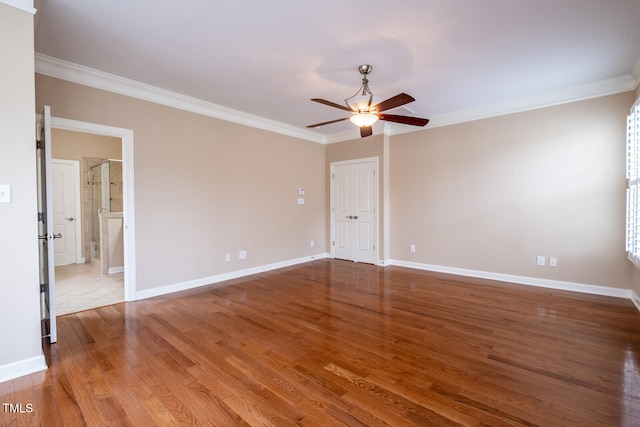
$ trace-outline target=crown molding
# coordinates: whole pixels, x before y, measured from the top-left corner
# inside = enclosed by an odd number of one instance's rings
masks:
[[[440,127],[521,112],[533,110],[595,98],[622,93],[635,90],[638,85],[638,81],[631,74],[599,81],[530,97],[460,110],[431,117],[428,128]],[[390,126],[388,130],[390,135],[395,135],[417,131],[424,128],[413,128],[409,126],[401,125],[399,126]]]
[[[359,128],[355,127],[355,128],[340,132],[334,133],[329,135],[325,135],[325,144],[329,144],[353,140],[361,138]],[[378,124],[373,125],[372,129],[373,133],[372,135],[387,134],[387,130],[388,124],[378,122]]]
[[[281,134],[321,144],[328,144],[358,139],[359,135],[356,129],[327,135],[322,134],[229,108],[107,73],[37,53],[35,53],[35,71],[40,74],[172,107],[219,119]],[[527,111],[636,90],[640,77],[640,59],[631,74],[525,98],[460,110],[438,115],[431,117],[427,129]],[[388,123],[381,125],[374,125],[374,134],[382,134],[390,136],[423,130],[424,128]],[[3,2],[20,0],[0,0]]]
[[[640,58],[639,58],[635,65],[631,74],[634,79],[636,80],[636,89],[640,80]]]
[[[252,127],[318,143],[324,144],[326,139],[323,135],[296,127],[208,102],[128,79],[37,53],[35,53],[35,72],[44,75],[92,87],[195,113]]]
[[[5,4],[22,10],[35,15],[36,11],[36,10],[33,6],[33,1],[31,0],[0,0],[0,3],[4,3]]]

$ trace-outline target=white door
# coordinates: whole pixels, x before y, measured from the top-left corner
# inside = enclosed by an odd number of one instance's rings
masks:
[[[79,188],[79,162],[73,161],[52,159],[52,179],[53,185],[52,198],[54,235],[58,235],[62,237],[54,241],[54,250],[55,266],[71,264],[77,262],[77,231],[78,218],[77,209],[77,200]]]
[[[57,339],[57,333],[55,311],[55,281],[54,258],[54,240],[59,236],[53,232],[53,200],[51,165],[51,147],[50,106],[44,106],[43,119],[37,151],[38,212],[39,234],[38,232],[40,261],[41,315],[42,337],[49,339],[50,343],[55,343]]]
[[[358,262],[375,263],[377,259],[376,242],[377,220],[377,159],[365,159],[348,162],[339,162],[331,164],[332,174],[332,251],[334,257]]]

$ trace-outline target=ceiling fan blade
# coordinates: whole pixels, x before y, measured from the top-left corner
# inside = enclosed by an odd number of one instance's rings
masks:
[[[349,112],[353,112],[351,109],[343,105],[338,104],[327,100],[316,98],[310,100],[326,105],[341,109]]]
[[[361,126],[360,129],[361,137],[367,137],[372,135],[373,134],[371,126]]]
[[[400,93],[400,94],[381,102],[377,104],[372,107],[374,109],[378,112],[380,112],[401,106],[409,103],[415,101],[415,98],[405,93]]]
[[[383,120],[398,123],[416,126],[425,126],[429,123],[429,119],[399,115],[379,114],[378,116],[380,120]]]
[[[347,118],[343,118],[329,121],[315,124],[306,126],[308,128],[314,128],[338,122],[343,121],[348,119],[348,116]]]

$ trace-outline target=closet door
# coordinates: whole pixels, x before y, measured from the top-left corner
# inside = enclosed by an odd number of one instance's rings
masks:
[[[376,243],[377,217],[377,159],[363,159],[353,161],[332,163],[331,167],[332,191],[331,199],[332,205],[331,211],[332,217],[332,257],[359,262],[376,263],[377,258]]]

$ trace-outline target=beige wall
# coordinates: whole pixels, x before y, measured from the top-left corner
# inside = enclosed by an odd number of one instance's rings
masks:
[[[640,270],[636,267],[633,268],[632,279],[629,288],[638,296],[640,296]]]
[[[33,15],[8,5],[0,3],[0,113],[0,184],[11,186],[11,204],[0,204],[0,373],[0,379],[6,365],[40,358],[43,365],[40,333],[37,221],[34,81]]]
[[[105,159],[122,159],[122,142],[120,138],[85,133],[58,129],[52,129],[52,158],[57,159],[77,160],[81,161],[83,157],[89,157]]]
[[[223,273],[325,253],[325,154],[323,145],[231,123],[36,74],[36,95],[37,109],[46,104],[51,106],[53,116],[134,130],[134,154],[137,280],[138,291],[200,279]],[[297,190],[300,186],[306,188],[305,205],[297,205]],[[247,260],[238,260],[239,250],[247,250]],[[225,262],[225,253],[232,253],[232,261]],[[315,240],[315,248],[310,247],[310,240]]]
[[[392,258],[397,260],[474,270],[621,288],[629,288],[634,270],[624,251],[625,207],[625,118],[634,100],[634,92],[396,136],[390,142]],[[536,267],[536,255],[558,257],[558,267]],[[409,253],[409,244],[416,244],[416,253]]]

